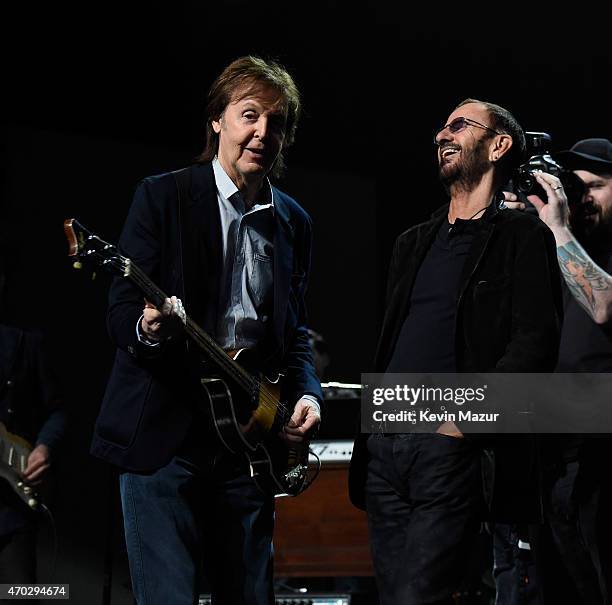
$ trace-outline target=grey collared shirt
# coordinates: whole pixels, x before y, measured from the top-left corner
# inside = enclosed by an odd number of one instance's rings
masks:
[[[212,162],[220,214],[223,252],[220,284],[218,314],[214,337],[219,346],[227,350],[252,347],[262,340],[271,328],[273,307],[274,197],[272,187],[267,179],[261,190],[261,198],[248,210],[237,187],[224,170],[216,157]],[[137,335],[140,342],[150,346],[157,346],[161,344],[148,341],[140,331],[141,316],[137,324]],[[302,397],[313,403],[320,415],[320,406],[316,397],[306,394]]]
[[[223,349],[236,349],[254,346],[263,339],[270,328],[273,309],[273,264],[274,202],[272,189],[267,179],[261,190],[261,198],[248,210],[238,189],[223,169],[216,157],[213,164],[220,214],[223,252],[219,299],[219,313],[215,330],[215,340]]]
[[[271,327],[273,309],[274,243],[274,196],[272,188],[267,178],[260,192],[260,199],[248,210],[237,187],[225,172],[217,157],[212,161],[220,212],[223,252],[218,318],[216,327],[215,340],[223,349],[238,349],[257,345]],[[320,414],[320,406],[316,397],[307,394],[302,397],[312,402]]]

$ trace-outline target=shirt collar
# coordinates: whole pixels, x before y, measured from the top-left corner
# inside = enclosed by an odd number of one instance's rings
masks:
[[[231,201],[233,196],[241,197],[239,189],[227,174],[221,165],[217,157],[215,157],[212,163],[216,187],[220,195],[225,199]],[[274,198],[272,186],[267,176],[260,192],[260,199],[256,201],[253,207],[264,208],[269,207],[274,209]]]

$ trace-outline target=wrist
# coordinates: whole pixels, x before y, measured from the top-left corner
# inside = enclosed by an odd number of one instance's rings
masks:
[[[564,225],[557,225],[549,227],[554,235],[557,247],[563,246],[574,239],[574,237],[571,231],[568,226]]]
[[[145,320],[143,314],[137,324],[137,328],[136,332],[138,340],[143,344],[151,346],[155,346],[160,344],[161,340],[158,336],[154,334],[148,333],[145,327]]]
[[[146,326],[144,318],[141,323],[141,334],[145,339],[156,343],[160,341],[160,338],[158,334],[152,331]]]

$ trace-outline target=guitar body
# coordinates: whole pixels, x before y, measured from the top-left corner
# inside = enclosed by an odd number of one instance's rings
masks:
[[[28,458],[32,450],[32,446],[23,438],[8,431],[3,423],[0,423],[0,477],[4,478],[13,490],[30,509],[37,509],[39,505],[39,497],[32,487],[26,483],[22,477],[22,473],[26,469]]]
[[[297,495],[303,490],[308,468],[308,448],[289,448],[278,434],[289,419],[279,406],[280,402],[280,380],[272,381],[262,375],[257,382],[260,386],[249,395],[230,387],[225,379],[214,377],[202,378],[201,383],[205,401],[210,412],[217,435],[223,446],[231,453],[245,456],[252,476],[264,490],[277,494]]]

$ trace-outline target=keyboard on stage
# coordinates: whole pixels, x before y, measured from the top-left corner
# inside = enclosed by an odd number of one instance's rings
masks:
[[[322,464],[349,463],[351,458],[353,446],[353,440],[316,440],[311,442],[310,447],[318,456]],[[311,454],[311,461],[314,462],[314,458]]]
[[[344,594],[277,594],[275,600],[275,605],[350,605],[351,600],[350,595]],[[211,605],[212,601],[210,595],[200,595],[199,601],[199,605]]]

